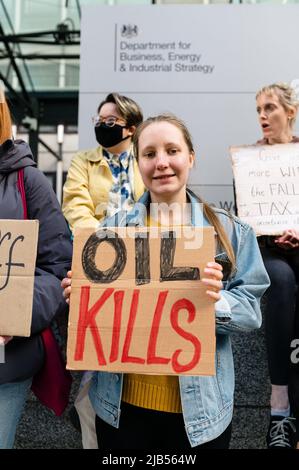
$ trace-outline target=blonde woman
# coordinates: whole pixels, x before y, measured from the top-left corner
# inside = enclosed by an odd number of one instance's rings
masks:
[[[268,362],[271,384],[271,414],[267,437],[267,444],[268,448],[281,447],[289,448],[295,446],[296,438],[296,420],[294,414],[299,418],[299,371],[290,363],[291,347],[291,340],[296,337],[295,325],[299,326],[299,298],[297,285],[299,280],[299,231],[291,227],[279,236],[261,236],[258,240],[263,260],[271,281],[271,285],[267,292],[267,298],[265,316],[265,325]],[[299,138],[293,135],[293,130],[299,104],[294,91],[289,85],[282,83],[274,83],[259,90],[256,96],[257,113],[263,136],[257,145],[287,144],[293,142],[299,142]],[[292,409],[290,406],[289,393],[292,404]],[[288,389],[291,384],[292,390]]]
[[[150,203],[162,204],[161,211],[170,204],[177,203],[176,223],[196,225],[203,214],[203,225],[213,225],[217,235],[217,256],[207,264],[202,281],[206,287],[206,295],[215,302],[216,334],[216,376],[164,376],[133,374],[115,374],[99,372],[94,373],[90,394],[91,401],[97,415],[96,421],[99,449],[169,449],[198,451],[202,448],[229,448],[233,410],[234,370],[230,338],[230,332],[248,331],[261,325],[260,299],[269,284],[268,277],[263,265],[254,233],[250,227],[224,211],[210,208],[207,204],[199,204],[200,200],[186,188],[188,177],[195,160],[195,154],[190,134],[182,121],[171,115],[162,115],[148,119],[137,128],[134,137],[134,146],[141,175],[147,190],[138,202],[145,207],[146,211],[132,210],[130,214],[119,213],[117,218],[107,219],[103,226],[115,226],[117,219],[120,225],[133,224],[137,226],[147,225]],[[71,272],[69,278],[63,280],[64,294],[67,300],[71,292]],[[190,204],[189,218],[179,218],[187,213],[182,210],[186,203]],[[224,275],[221,262],[228,267]]]

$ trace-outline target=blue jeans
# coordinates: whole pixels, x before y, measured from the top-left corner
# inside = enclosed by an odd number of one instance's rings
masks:
[[[27,397],[29,393],[32,381],[32,377],[24,381],[4,384],[0,386],[0,449],[9,449],[13,448],[17,426],[22,412],[24,408]]]

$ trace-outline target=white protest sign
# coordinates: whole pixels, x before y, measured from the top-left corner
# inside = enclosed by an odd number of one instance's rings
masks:
[[[284,144],[260,146],[236,147],[230,149],[235,182],[238,216],[253,227],[257,235],[277,235],[288,229],[295,228],[299,229],[299,143]]]

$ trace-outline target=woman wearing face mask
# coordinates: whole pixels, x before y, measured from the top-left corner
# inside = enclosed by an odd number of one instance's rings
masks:
[[[111,216],[121,209],[130,210],[135,202],[144,193],[144,187],[139,172],[137,163],[132,150],[132,137],[137,127],[142,121],[143,117],[141,109],[136,102],[129,98],[115,93],[110,93],[98,107],[98,115],[93,119],[94,123],[95,136],[99,146],[91,150],[80,152],[74,157],[71,163],[63,191],[63,202],[62,209],[72,231],[77,227],[92,226],[97,227],[104,216]],[[89,402],[87,393],[89,384],[90,374],[84,373],[79,394],[75,402],[75,407],[79,414],[82,436],[83,448],[97,448],[95,429],[95,415]],[[72,415],[77,422],[76,413],[73,407]]]
[[[206,294],[215,304],[216,330],[216,376],[164,376],[133,374],[116,374],[101,372],[94,373],[90,394],[91,401],[97,414],[96,422],[99,447],[103,449],[159,449],[188,450],[192,447],[195,452],[203,448],[228,448],[230,439],[233,408],[234,376],[230,332],[248,331],[261,325],[259,301],[269,283],[261,258],[255,236],[251,228],[223,210],[213,209],[206,204],[199,204],[200,200],[186,187],[189,173],[194,163],[195,155],[191,137],[184,123],[172,115],[162,115],[148,119],[139,126],[134,136],[134,145],[140,171],[147,191],[141,198],[138,206],[127,215],[124,211],[113,217],[104,221],[103,226],[130,225],[142,226],[155,224],[172,225],[167,221],[168,205],[175,205],[174,217],[176,224],[213,226],[217,235],[216,261],[212,259],[205,268],[202,281],[206,288]],[[150,203],[161,204],[161,219],[152,221],[150,215]],[[71,279],[63,279],[64,295],[68,300],[71,292]],[[226,272],[222,272],[222,267],[217,260],[227,266]],[[190,211],[184,211],[185,203],[190,203]],[[140,204],[144,205],[145,211],[140,210]]]
[[[72,160],[63,190],[63,202],[62,209],[72,231],[75,227],[92,226],[98,226],[100,220],[107,215],[111,216],[121,209],[130,209],[144,192],[144,187],[138,170],[138,166],[132,152],[132,137],[137,126],[141,123],[143,118],[141,109],[136,102],[131,99],[116,93],[110,93],[98,107],[98,114],[94,120],[95,135],[99,146],[91,150],[79,152]]]
[[[271,387],[271,415],[267,438],[267,444],[269,448],[280,447],[295,447],[296,420],[290,415],[295,414],[299,419],[299,373],[290,362],[291,350],[290,346],[293,338],[298,338],[299,329],[295,330],[296,324],[299,325],[299,297],[297,284],[299,279],[299,231],[291,227],[279,236],[263,236],[258,238],[262,256],[271,281],[271,285],[267,292],[265,319],[266,340]],[[299,104],[293,89],[285,83],[277,83],[264,87],[256,94],[257,112],[264,138],[257,145],[285,144],[299,141],[298,137],[293,136],[293,129]],[[297,390],[293,390],[295,383],[297,379]],[[291,400],[292,410],[290,406],[289,391]]]

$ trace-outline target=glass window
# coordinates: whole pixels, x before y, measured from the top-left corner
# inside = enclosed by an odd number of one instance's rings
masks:
[[[52,30],[56,30],[58,24],[63,23],[70,29],[80,29],[80,10],[77,6],[92,5],[118,5],[151,4],[153,0],[79,0],[69,0],[67,9],[65,0],[6,0],[0,3],[0,13],[1,23],[6,33],[11,35],[13,26],[16,33]],[[79,89],[79,59],[65,59],[62,63],[59,57],[46,60],[27,60],[26,63],[32,77],[32,81],[35,89],[41,90],[65,88],[70,89]],[[11,45],[16,54],[51,54],[62,55],[66,53],[79,55],[79,46],[47,45],[23,43],[19,45]],[[241,3],[241,0],[156,0],[156,4],[164,4]],[[19,88],[15,75],[6,59],[1,59],[0,64],[0,71],[14,87]],[[299,3],[299,0],[242,0],[243,3],[270,3],[274,4]],[[29,91],[32,88],[22,61],[17,59],[25,83]]]
[[[28,32],[55,29],[57,24],[60,22],[61,18],[62,3],[61,0],[24,0],[20,2],[20,32]]]

